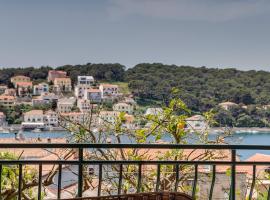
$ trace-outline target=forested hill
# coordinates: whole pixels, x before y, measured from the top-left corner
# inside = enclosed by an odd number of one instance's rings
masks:
[[[66,71],[69,76],[70,76],[73,83],[75,83],[78,75],[90,75],[94,76],[96,80],[101,81],[123,81],[125,72],[125,66],[118,64],[96,64],[88,63],[84,65],[69,65],[61,66],[54,69],[58,70],[62,70]],[[20,68],[6,68],[0,69],[0,84],[10,84],[10,77],[14,76],[15,75],[23,75],[27,76],[31,78],[31,80],[38,81],[42,81],[46,80],[48,73],[48,71],[53,69],[52,67],[46,66],[42,66],[44,67],[36,68],[32,67]]]
[[[159,63],[149,64],[145,63],[139,64],[132,68],[126,70],[125,66],[118,64],[93,64],[89,63],[84,65],[64,65],[55,69],[67,71],[74,84],[78,75],[93,75],[99,81],[107,81],[111,82],[120,81],[125,81],[129,83],[130,89],[135,96],[142,100],[161,101],[166,100],[169,96],[173,87],[180,89],[180,97],[194,110],[198,110],[203,111],[213,107],[219,103],[225,101],[232,101],[236,103],[242,103],[247,105],[252,104],[270,104],[270,72],[260,71],[242,71],[234,69],[216,69],[203,67],[198,68],[187,66],[164,65]],[[48,71],[52,67],[46,67],[36,68],[31,67],[27,68],[12,68],[0,69],[0,84],[9,84],[10,77],[14,75],[25,75],[30,77],[35,81],[41,81],[46,79]]]
[[[194,110],[199,110],[203,111],[213,107],[219,103],[225,101],[232,101],[236,103],[242,103],[247,105],[252,104],[270,104],[270,72],[260,71],[242,71],[234,69],[216,69],[203,67],[199,68],[185,66],[165,65],[157,63],[155,64],[139,64],[132,68],[127,70],[125,74],[125,80],[129,82],[129,86],[132,92],[137,96],[143,99],[147,99],[162,100],[167,98],[170,94],[171,88],[175,87],[181,90],[181,98]]]

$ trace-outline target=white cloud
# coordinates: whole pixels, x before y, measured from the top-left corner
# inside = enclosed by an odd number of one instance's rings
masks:
[[[108,8],[109,13],[111,18],[116,19],[121,19],[132,15],[139,16],[164,19],[180,20],[203,21],[227,21],[235,19],[248,17],[266,13],[270,11],[270,1],[266,0],[109,0],[110,4]]]

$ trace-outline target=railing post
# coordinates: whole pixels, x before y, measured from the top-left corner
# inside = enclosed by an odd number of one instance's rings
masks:
[[[213,165],[212,174],[213,172],[212,177],[211,188],[210,189],[209,200],[212,200],[215,183],[216,177],[216,165]]]
[[[176,172],[175,179],[175,186],[174,191],[177,192],[179,183],[179,164],[176,164],[175,167],[175,174]]]
[[[102,195],[101,194],[102,184],[102,172],[103,174],[102,169],[102,164],[99,164],[99,173],[98,177],[99,175],[98,186],[98,196]]]
[[[21,199],[22,195],[22,164],[19,164],[19,178],[18,182],[19,180],[18,185],[18,200],[21,200],[22,198]]]
[[[0,166],[0,199],[2,199],[2,194],[1,196],[2,188],[2,183],[1,185],[2,181],[2,163]]]
[[[141,191],[141,184],[142,170],[142,166],[140,163],[138,166],[138,178],[137,189],[137,193],[140,193]]]
[[[61,187],[62,179],[62,164],[59,164],[58,175],[58,184],[57,195],[57,199],[61,199],[61,191],[62,185]]]
[[[79,148],[78,156],[79,158],[78,173],[78,192],[77,196],[80,197],[82,197],[83,181],[83,163],[82,165],[83,159],[83,149],[81,148]]]
[[[160,181],[160,176],[161,164],[158,164],[157,167],[157,175],[156,186],[156,190],[154,191],[158,192],[159,191]]]
[[[231,152],[231,159],[232,163],[231,168],[231,185],[230,200],[235,200],[236,189],[236,185],[235,181],[236,177],[236,151],[234,148]]]
[[[122,185],[123,171],[123,166],[124,165],[120,164],[119,175],[118,190],[118,195],[122,194],[121,193]]]
[[[39,164],[39,169],[38,184],[38,200],[41,200],[42,199],[41,195],[42,185],[42,164]]]
[[[198,175],[198,166],[196,163],[194,167],[195,167],[195,173],[193,185],[192,194],[192,199],[196,199],[196,190]]]

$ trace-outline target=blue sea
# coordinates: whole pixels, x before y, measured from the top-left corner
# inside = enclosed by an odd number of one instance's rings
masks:
[[[237,144],[258,145],[270,145],[270,132],[243,132],[239,133],[235,133],[230,137],[226,139],[227,142],[231,144]],[[38,133],[30,132],[23,132],[23,136],[26,138],[66,138],[71,141],[72,141],[72,135],[68,132],[61,131],[57,132],[42,132]],[[256,153],[260,153],[269,154],[270,156],[270,151],[256,150],[257,151],[251,150],[238,150],[237,153],[241,158],[241,160],[244,160],[252,155]],[[0,133],[0,138],[14,138],[16,134],[12,133]],[[218,134],[210,134],[209,139],[214,139],[217,135]],[[165,135],[162,139],[166,141],[170,141],[169,137]],[[124,142],[129,143],[131,142],[128,140],[123,139]]]

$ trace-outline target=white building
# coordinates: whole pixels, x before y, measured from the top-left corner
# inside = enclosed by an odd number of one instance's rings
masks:
[[[94,84],[94,77],[92,76],[78,76],[77,80],[78,78],[78,83],[76,84],[81,85],[89,85],[90,86]]]
[[[60,122],[62,126],[68,126],[73,125],[77,123],[81,124],[82,125],[86,123],[88,124],[89,122],[89,115],[85,113],[79,112],[70,112],[66,113],[61,113],[60,116]]]
[[[59,97],[53,93],[45,92],[47,93],[42,93],[40,97],[42,99],[48,102],[58,101]]]
[[[134,110],[134,106],[130,104],[121,102],[119,103],[117,103],[113,105],[113,110],[115,111],[124,112],[129,114],[133,114]]]
[[[118,85],[108,84],[100,84],[99,88],[102,94],[102,98],[115,97],[117,97],[119,93],[119,90]]]
[[[0,112],[0,127],[6,126],[7,125],[6,118],[5,114],[2,112]]]
[[[59,99],[57,103],[57,111],[61,113],[66,113],[71,112],[76,100],[75,98],[62,98],[64,99]]]
[[[102,111],[99,113],[99,117],[98,122],[100,124],[115,124],[116,120],[120,113],[121,112],[115,111]]]
[[[39,83],[38,85],[34,85],[33,90],[33,95],[41,95],[43,93],[49,92],[49,85],[46,83]]]
[[[24,113],[24,122],[44,122],[43,117],[44,117],[43,112],[42,110],[31,110],[31,111]]]
[[[123,102],[130,104],[134,106],[136,106],[137,103],[136,102],[134,99],[135,98],[129,97],[124,97]]]
[[[219,106],[226,110],[229,110],[233,108],[238,106],[239,105],[233,102],[224,102],[217,105],[219,105]]]
[[[30,96],[32,93],[32,89],[33,87],[32,82],[17,82],[16,84],[17,92],[19,97],[23,97]]]
[[[194,115],[194,116],[187,118],[186,121],[187,126],[185,127],[189,130],[194,131],[203,131],[208,129],[209,127],[207,122],[204,116],[200,115]]]
[[[46,112],[45,112],[44,116],[45,126],[48,127],[58,127],[59,123],[59,121],[58,114],[55,112],[51,110],[50,110]]]
[[[32,110],[23,114],[23,118],[24,120],[21,125],[22,125],[22,129],[30,129],[39,128],[43,129],[45,126],[44,122],[44,118],[43,111],[41,110]]]
[[[91,85],[85,85],[80,84],[76,85],[74,89],[74,93],[77,98],[84,98],[84,95],[86,91],[91,89],[92,88]]]
[[[81,112],[90,112],[92,108],[90,101],[91,100],[83,99],[78,99],[77,102],[77,106]]]
[[[145,111],[145,115],[158,115],[162,113],[163,111],[163,109],[161,108],[156,107],[158,108],[147,108],[146,113]]]
[[[46,93],[42,93],[41,96],[35,97],[32,98],[32,105],[35,106],[45,104],[51,104],[53,102],[57,102],[58,100],[58,96],[53,93],[44,92]]]
[[[66,78],[55,78],[53,84],[54,82],[53,90],[56,92],[71,92],[72,90],[72,86],[71,79],[68,77],[64,77]]]
[[[85,91],[85,93],[84,98],[91,101],[91,102],[96,103],[100,103],[102,99],[102,95],[101,90],[97,89],[89,89]]]
[[[6,89],[7,89],[9,88],[5,85],[0,85],[0,95],[4,94]]]

